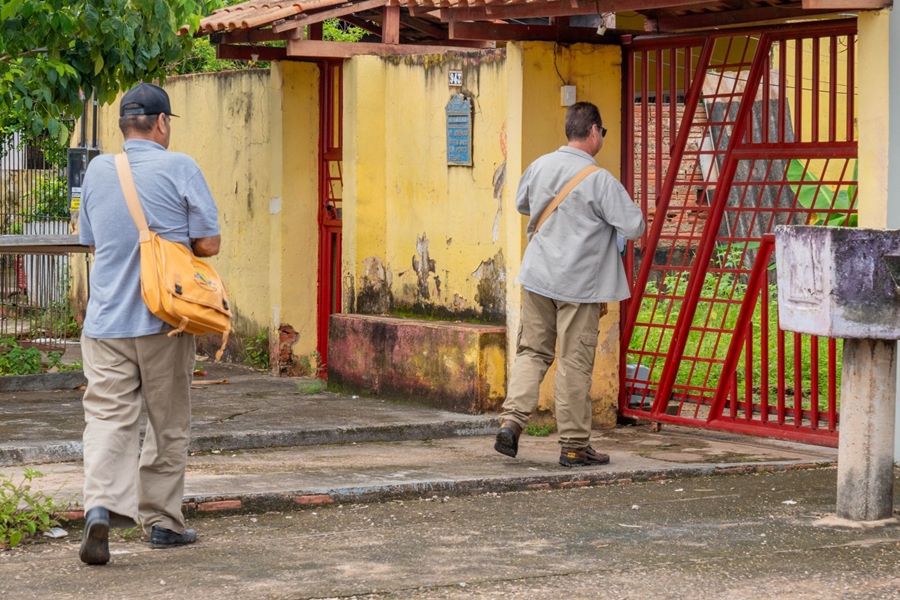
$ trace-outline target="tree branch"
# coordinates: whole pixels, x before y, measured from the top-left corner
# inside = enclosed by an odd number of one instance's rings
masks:
[[[22,53],[16,56],[11,56],[7,54],[0,54],[0,62],[10,63],[16,60],[30,56],[41,54],[46,54],[49,50],[46,48],[36,48]]]

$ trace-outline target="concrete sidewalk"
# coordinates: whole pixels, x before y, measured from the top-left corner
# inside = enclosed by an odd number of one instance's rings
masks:
[[[558,465],[559,446],[555,437],[522,436],[519,458],[513,460],[492,451],[495,416],[470,416],[382,400],[321,393],[306,396],[298,392],[298,381],[271,377],[242,367],[210,364],[194,390],[192,443],[186,478],[185,504],[188,515],[212,511],[251,511],[282,510],[306,505],[376,501],[430,495],[452,495],[646,481],[727,473],[746,473],[831,465],[836,459],[836,449],[670,427],[654,433],[649,426],[621,427],[595,434],[593,446],[612,455],[610,466],[568,469]],[[73,508],[81,505],[82,469],[80,459],[83,421],[78,390],[0,394],[0,445],[1,473],[16,474],[29,467],[46,474],[32,485]]]
[[[208,375],[195,378],[195,388],[192,392],[192,451],[230,450],[338,443],[408,440],[486,434],[494,430],[497,421],[491,416],[473,416],[384,401],[324,393],[305,395],[297,391],[300,383],[309,384],[312,380],[283,379],[240,366],[208,362],[198,364]],[[84,424],[81,400],[83,392],[76,389],[0,393],[0,467],[19,464],[76,461],[82,457],[81,441]]]

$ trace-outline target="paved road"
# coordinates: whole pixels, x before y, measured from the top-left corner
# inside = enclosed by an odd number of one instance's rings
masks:
[[[824,469],[695,478],[447,498],[420,498],[374,504],[335,504],[290,512],[225,516],[192,520],[201,537],[196,546],[171,550],[150,550],[141,535],[113,540],[113,563],[104,567],[83,567],[77,560],[78,532],[74,530],[69,541],[47,541],[0,554],[0,598],[186,598],[209,599],[251,598],[513,598],[718,599],[868,599],[900,597],[900,529],[839,530],[814,526],[817,519],[834,511],[836,470]]]

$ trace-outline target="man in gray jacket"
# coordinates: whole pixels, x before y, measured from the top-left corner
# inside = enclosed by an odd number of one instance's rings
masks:
[[[554,398],[561,451],[560,464],[566,467],[609,463],[609,456],[595,451],[590,445],[592,415],[590,393],[600,317],[606,314],[606,303],[630,298],[627,278],[617,246],[617,233],[626,239],[637,239],[646,228],[641,211],[614,176],[600,168],[578,183],[535,233],[535,228],[546,207],[578,172],[596,163],[593,157],[601,150],[606,132],[596,105],[582,101],[568,108],[564,125],[569,144],[532,162],[521,178],[516,199],[517,211],[530,217],[527,232],[529,239],[517,282],[523,286],[522,307],[516,355],[494,449],[513,458],[518,452],[518,438],[539,401],[539,386],[553,361],[558,341],[559,363],[554,384]]]

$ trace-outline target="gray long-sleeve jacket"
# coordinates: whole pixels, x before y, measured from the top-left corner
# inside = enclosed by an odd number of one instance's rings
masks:
[[[643,233],[645,225],[640,208],[631,199],[619,181],[604,169],[591,174],[579,183],[544,223],[536,236],[532,232],[544,209],[575,174],[587,166],[596,162],[588,153],[566,146],[554,152],[540,157],[529,166],[521,178],[516,199],[517,211],[530,217],[527,232],[529,240],[517,282],[532,291],[557,300],[581,303],[593,303],[624,300],[631,297],[623,264],[616,245],[616,231],[627,239],[637,239]]]

